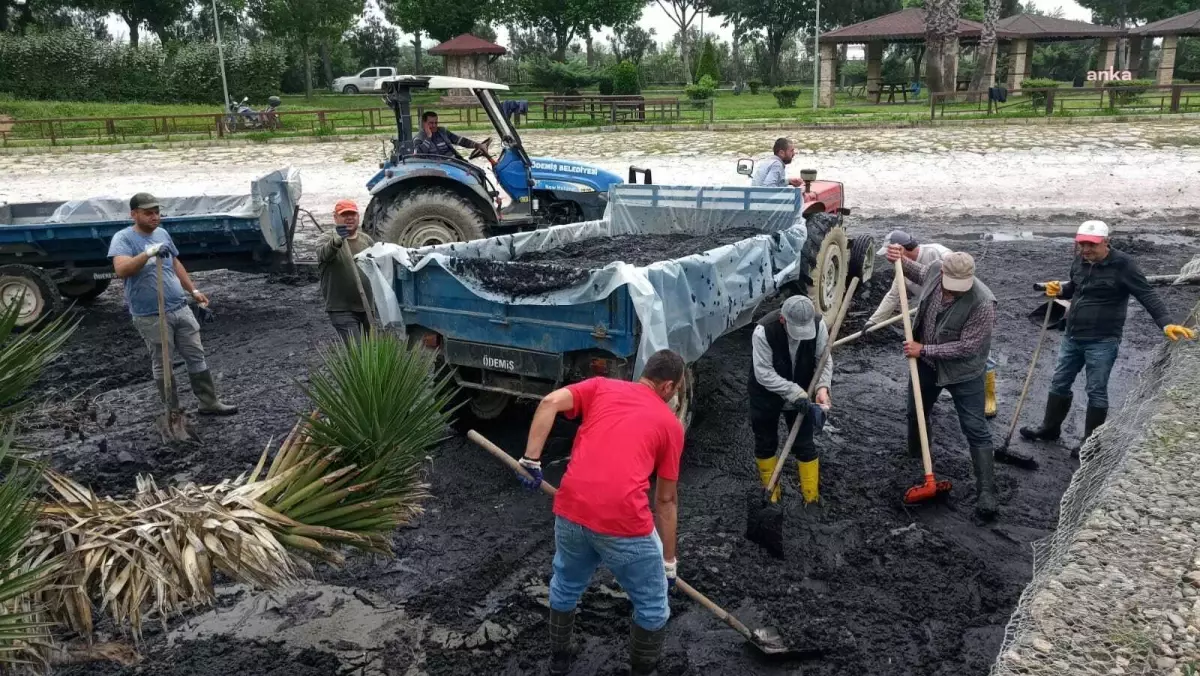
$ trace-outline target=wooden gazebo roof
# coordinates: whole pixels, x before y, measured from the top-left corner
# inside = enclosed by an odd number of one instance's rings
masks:
[[[504,47],[470,34],[463,34],[429,49],[427,53],[434,56],[456,56],[480,54],[484,54],[501,56],[508,52]]]
[[[895,42],[919,42],[925,40],[925,10],[920,8],[908,8],[896,12],[831,31],[820,36],[822,42],[861,44],[874,41]],[[978,40],[983,28],[982,24],[968,19],[958,18],[958,37],[967,41]],[[1007,34],[997,29],[998,38],[1008,38]]]
[[[1045,16],[1026,14],[1017,14],[1000,20],[997,24],[997,34],[1004,33],[1008,39],[1028,39],[1038,41],[1056,41],[1111,37],[1119,37],[1125,33],[1119,28],[1111,26],[1097,25],[1085,22]]]
[[[1132,35],[1147,37],[1180,36],[1200,36],[1200,9],[1145,25],[1130,31]]]

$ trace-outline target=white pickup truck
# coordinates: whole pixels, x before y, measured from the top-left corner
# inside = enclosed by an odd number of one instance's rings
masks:
[[[355,75],[345,76],[335,79],[330,87],[333,91],[348,94],[356,94],[360,92],[379,91],[381,87],[378,83],[381,78],[394,77],[397,70],[393,67],[369,67]]]

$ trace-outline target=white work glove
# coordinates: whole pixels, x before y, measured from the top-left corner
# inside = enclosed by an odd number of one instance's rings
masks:
[[[794,385],[794,389],[786,398],[788,403],[794,404],[802,400],[807,399],[807,394],[803,388],[798,385]]]
[[[674,588],[677,577],[677,559],[670,561],[664,561],[664,571],[666,575],[668,583],[668,589]]]
[[[169,253],[169,250],[165,247],[165,243],[160,242],[149,245],[144,249],[143,254],[144,252],[149,259],[158,256],[166,257]]]

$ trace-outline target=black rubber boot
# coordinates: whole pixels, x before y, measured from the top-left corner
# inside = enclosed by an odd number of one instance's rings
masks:
[[[1021,436],[1030,440],[1052,441],[1059,439],[1063,422],[1069,412],[1072,401],[1072,396],[1063,397],[1051,393],[1048,397],[1046,405],[1043,423],[1040,427],[1021,427],[1020,432]]]
[[[160,401],[165,401],[168,403],[167,408],[172,411],[179,410],[180,406],[177,392],[174,386],[174,380],[172,380],[172,387],[170,392],[164,395],[164,379],[155,379],[156,391],[158,393]]]
[[[976,481],[977,496],[976,513],[982,520],[990,520],[996,517],[997,509],[997,500],[995,495],[994,476],[993,449],[989,447],[971,448],[971,453]]]
[[[575,617],[575,612],[562,612],[551,609],[549,620],[551,659],[549,673],[553,676],[561,676],[569,673],[574,659],[577,653],[577,647],[573,641],[573,629]]]
[[[631,622],[631,642],[630,647],[631,667],[630,672],[632,676],[654,676],[657,672],[657,664],[666,632],[664,628],[657,631],[649,631]]]
[[[198,413],[206,415],[232,415],[238,412],[237,406],[225,404],[218,399],[214,382],[210,371],[206,370],[198,373],[189,373],[192,389],[199,402]]]
[[[1083,445],[1096,429],[1105,423],[1108,412],[1108,408],[1099,408],[1090,406],[1086,409],[1085,422],[1085,431],[1079,445],[1073,449],[1072,457],[1077,458]]]

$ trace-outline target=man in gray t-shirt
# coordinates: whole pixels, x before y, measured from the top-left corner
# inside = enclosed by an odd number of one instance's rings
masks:
[[[767,187],[800,187],[804,184],[800,178],[788,178],[786,174],[786,165],[790,164],[795,154],[795,147],[789,139],[782,137],[775,141],[772,156],[761,161],[755,169],[752,176],[752,186]]]
[[[174,386],[169,392],[165,390],[158,311],[158,266],[154,259],[162,259],[162,280],[165,316],[169,347],[179,353],[185,361],[193,391],[200,403],[198,411],[202,414],[230,415],[237,412],[236,406],[227,405],[219,400],[211,373],[208,368],[200,338],[200,328],[193,312],[188,306],[188,298],[192,297],[203,306],[208,304],[208,298],[196,288],[178,257],[178,250],[169,234],[159,227],[161,220],[159,202],[149,193],[139,193],[130,200],[131,218],[135,224],[118,232],[111,241],[108,254],[112,260],[116,276],[124,282],[124,300],[132,316],[134,325],[145,342],[151,354],[152,372],[160,395],[172,410],[180,409]]]

